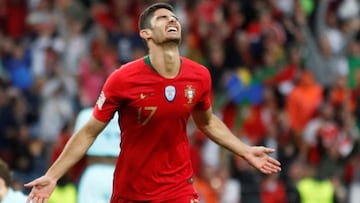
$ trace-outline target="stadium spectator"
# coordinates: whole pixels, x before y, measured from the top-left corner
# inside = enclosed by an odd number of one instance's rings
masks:
[[[12,179],[11,172],[8,166],[4,161],[0,159],[0,201],[3,203],[10,203],[21,202],[25,202],[27,198],[26,194],[25,196],[21,191],[16,191],[13,189],[12,188]]]
[[[115,168],[116,157],[119,155],[120,151],[119,144],[120,146],[120,136],[119,138],[120,130],[118,124],[118,116],[117,113],[107,126],[101,133],[94,143],[86,153],[87,165],[79,182],[77,203],[106,203],[110,201],[111,197],[113,181],[113,175]],[[74,131],[78,131],[90,118],[92,114],[93,108],[85,108],[79,112],[78,116],[75,123]]]

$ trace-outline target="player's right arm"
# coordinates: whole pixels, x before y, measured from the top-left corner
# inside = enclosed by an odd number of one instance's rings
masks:
[[[51,194],[54,190],[57,182],[65,173],[83,157],[100,132],[106,127],[107,123],[100,121],[93,117],[91,117],[87,123],[78,131],[69,140],[61,154],[48,170],[45,175],[29,183],[25,184],[25,187],[33,187],[28,197],[27,203],[31,202],[34,203],[42,203],[47,201]]]

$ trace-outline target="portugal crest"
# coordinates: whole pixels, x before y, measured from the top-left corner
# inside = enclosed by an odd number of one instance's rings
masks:
[[[193,101],[194,96],[195,98],[195,90],[191,85],[187,85],[186,89],[184,90],[185,96],[188,100],[188,104],[191,104]]]
[[[166,98],[168,102],[170,102],[174,101],[176,94],[176,88],[172,85],[168,85],[170,86],[166,86],[164,92]]]

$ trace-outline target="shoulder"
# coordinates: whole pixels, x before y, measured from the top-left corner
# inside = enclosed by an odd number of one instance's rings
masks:
[[[181,57],[182,63],[182,67],[186,70],[182,73],[193,78],[196,78],[200,80],[201,81],[205,81],[203,82],[209,81],[211,80],[210,73],[208,69],[208,68],[201,64],[185,57]]]
[[[143,56],[142,58],[140,58],[122,65],[117,69],[109,76],[109,80],[118,80],[125,81],[125,80],[137,75],[142,70],[145,65]]]
[[[205,66],[199,63],[188,58],[182,56],[181,59],[183,64],[185,65],[194,67],[202,69],[207,69]]]
[[[203,74],[209,74],[209,70],[203,65],[190,59],[185,57],[181,57],[182,62],[184,66],[184,67],[191,68],[191,70],[195,73],[200,74],[198,73]]]
[[[139,67],[141,67],[145,65],[144,58],[145,57],[140,57],[142,58],[139,58],[135,60],[134,60],[122,65],[119,69],[120,70],[126,70],[131,69],[129,70],[135,69]]]

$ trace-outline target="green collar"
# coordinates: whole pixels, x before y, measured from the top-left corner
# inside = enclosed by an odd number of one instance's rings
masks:
[[[149,65],[155,72],[157,72],[153,65],[152,65],[149,55],[146,55],[144,58],[144,60],[145,64]],[[180,61],[180,67],[182,63],[182,62],[181,58]]]
[[[144,62],[148,65],[154,70],[156,71],[156,70],[153,66],[150,59],[149,55],[146,55],[144,58]]]

